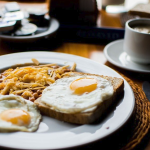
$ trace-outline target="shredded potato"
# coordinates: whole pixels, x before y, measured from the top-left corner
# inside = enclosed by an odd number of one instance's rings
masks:
[[[32,59],[36,66],[16,67],[18,68],[12,69],[13,68],[4,71],[4,72],[0,74],[0,94],[3,95],[13,94],[22,96],[23,97],[26,99],[33,101],[39,97],[41,96],[43,90],[48,86],[53,83],[62,76],[63,73],[68,72],[75,71],[76,65],[74,62],[73,66],[69,69],[68,70],[69,66],[67,65],[68,66],[63,66],[61,67],[56,64],[51,64],[39,65],[38,61],[36,59]]]

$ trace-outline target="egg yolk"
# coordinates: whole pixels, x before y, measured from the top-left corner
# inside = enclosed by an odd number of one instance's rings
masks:
[[[1,113],[0,115],[0,119],[1,119],[5,121],[10,122],[15,125],[22,126],[24,126],[29,125],[31,118],[29,114],[29,113],[26,112],[26,111],[19,109],[9,109],[11,110],[6,110]]]
[[[70,89],[74,91],[74,93],[79,95],[84,93],[87,92],[89,93],[90,92],[94,91],[97,87],[97,80],[93,78],[81,78],[77,79],[71,83],[70,88]]]

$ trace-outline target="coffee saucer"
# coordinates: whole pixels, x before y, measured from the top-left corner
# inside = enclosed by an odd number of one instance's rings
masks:
[[[117,40],[112,42],[105,46],[104,51],[105,56],[109,62],[116,66],[121,68],[124,69],[131,71],[143,73],[150,73],[150,64],[140,64],[132,61],[129,55],[126,55],[128,54],[124,52],[123,48],[123,44],[124,40],[122,38],[121,40]]]

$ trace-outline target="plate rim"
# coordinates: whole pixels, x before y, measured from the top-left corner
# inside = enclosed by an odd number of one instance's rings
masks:
[[[52,52],[55,56],[55,54],[59,54],[63,55],[70,56],[82,59],[86,59],[84,60],[89,61],[97,64],[98,65],[102,65],[102,66],[107,68],[108,69],[109,69],[117,74],[122,78],[123,78],[126,83],[127,84],[128,84],[132,94],[133,98],[133,104],[132,109],[128,115],[128,117],[122,122],[123,123],[119,125],[118,128],[117,128],[110,133],[106,135],[99,139],[99,138],[96,139],[87,143],[84,143],[77,145],[67,147],[66,145],[66,147],[58,148],[53,148],[55,149],[59,149],[68,148],[77,147],[81,146],[86,145],[89,143],[92,143],[98,141],[96,140],[100,140],[112,134],[121,128],[130,118],[134,110],[135,106],[135,99],[133,91],[131,87],[127,81],[119,74],[116,71],[109,67],[103,64],[101,64],[88,58],[84,58],[84,57],[71,54],[64,53],[58,52],[41,51],[31,51],[29,52],[19,52],[8,54],[2,55],[1,54],[0,59],[3,57],[8,57],[14,55],[24,53],[22,54],[28,53],[26,54],[31,53],[51,53],[52,55]],[[10,148],[11,148],[11,147],[7,146],[0,145],[1,147]],[[12,147],[13,148],[20,149],[24,149],[22,148]],[[33,147],[32,149],[34,149]]]

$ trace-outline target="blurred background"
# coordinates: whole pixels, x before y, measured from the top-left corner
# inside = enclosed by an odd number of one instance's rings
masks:
[[[47,50],[53,49],[60,45],[63,42],[93,43],[96,44],[106,44],[110,42],[115,40],[124,38],[124,30],[125,22],[130,19],[134,18],[145,17],[149,17],[150,11],[150,5],[148,0],[84,0],[22,0],[18,0],[14,1],[10,0],[1,0],[0,3],[0,40],[7,44],[4,45],[9,46],[17,51],[17,46],[20,47],[20,44],[24,43],[29,44],[22,49],[27,51],[29,47],[36,50],[40,49]],[[9,26],[8,23],[14,25]]]

